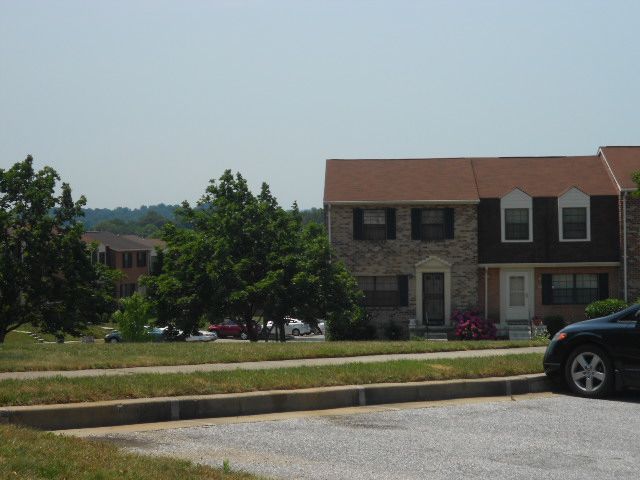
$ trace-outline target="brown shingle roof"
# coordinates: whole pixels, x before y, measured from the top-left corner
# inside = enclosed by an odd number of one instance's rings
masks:
[[[328,203],[350,202],[476,201],[480,198],[499,198],[518,187],[533,197],[556,197],[575,186],[588,195],[617,195],[617,190],[608,173],[606,167],[598,155],[588,156],[554,157],[518,157],[358,160],[327,160],[326,167],[324,201]]]
[[[481,198],[500,198],[517,187],[533,197],[558,197],[573,186],[578,188],[588,195],[618,195],[600,158],[595,156],[547,157],[526,157],[474,158],[472,161],[478,187],[478,193]]]
[[[159,247],[162,249],[166,248],[166,242],[160,239],[139,237],[138,235],[126,234],[121,236],[145,245],[151,249],[155,249],[155,247]]]
[[[451,158],[447,159],[394,159],[390,160],[374,159],[350,160],[327,160],[326,167],[324,201],[329,203],[340,202],[443,201],[477,201],[478,199],[472,168],[468,159],[460,158]]]
[[[615,179],[622,189],[636,189],[637,185],[632,180],[631,175],[635,172],[640,170],[640,146],[608,146],[600,148],[605,158],[611,169]]]
[[[99,231],[88,231],[83,234],[83,240],[88,243],[93,242],[101,243],[116,251],[131,251],[152,250],[153,248],[138,240],[145,240],[138,236],[137,239],[129,238],[131,236],[119,235],[109,232]]]

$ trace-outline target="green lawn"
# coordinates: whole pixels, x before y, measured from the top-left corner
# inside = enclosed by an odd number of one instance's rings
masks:
[[[519,354],[502,356],[420,361],[408,360],[376,363],[359,363],[330,366],[302,367],[265,370],[237,370],[221,372],[197,372],[185,374],[139,374],[123,376],[101,376],[77,378],[54,377],[29,380],[0,380],[0,406],[46,404],[168,396],[196,395],[258,391],[278,389],[292,389],[359,384],[407,382],[435,380],[494,377],[538,373],[542,372],[542,354]]]
[[[112,444],[69,437],[7,425],[0,425],[0,478],[7,479],[122,480],[247,480],[259,478],[251,475],[237,472],[224,473],[222,469],[216,469],[176,459],[139,455],[124,452]]]
[[[248,343],[240,342],[226,343],[214,342],[202,344],[181,343],[97,344],[29,344],[6,343],[0,346],[0,371],[61,370],[67,370],[140,366],[177,365],[213,363],[231,363],[254,361],[336,357],[347,357],[363,355],[452,351],[535,346],[546,345],[547,341],[452,341],[448,342],[428,341],[368,341],[364,342],[290,342],[283,344],[272,342]]]

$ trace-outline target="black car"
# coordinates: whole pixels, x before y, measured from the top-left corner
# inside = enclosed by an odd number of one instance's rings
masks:
[[[544,367],[546,375],[563,380],[574,393],[588,397],[601,397],[614,390],[629,387],[640,387],[640,304],[636,304],[620,312],[600,318],[580,322],[567,326],[555,335],[547,348],[544,359]]]

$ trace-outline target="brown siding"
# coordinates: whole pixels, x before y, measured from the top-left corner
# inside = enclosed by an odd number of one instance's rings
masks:
[[[593,196],[591,200],[591,242],[559,242],[557,198],[533,198],[533,243],[502,243],[501,238],[501,222],[500,199],[484,199],[480,201],[478,212],[478,253],[480,263],[550,263],[573,262],[596,262],[619,261],[619,241],[618,198],[613,196]]]

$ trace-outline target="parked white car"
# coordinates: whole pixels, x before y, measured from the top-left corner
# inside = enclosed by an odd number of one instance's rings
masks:
[[[199,331],[195,333],[186,337],[185,340],[187,342],[205,342],[214,341],[218,339],[217,333],[212,332]]]
[[[311,333],[311,329],[309,324],[305,323],[300,320],[296,319],[292,319],[288,318],[290,319],[286,319],[285,328],[285,335],[298,336],[303,335],[307,335]],[[269,321],[267,324],[267,328],[273,333],[276,333],[272,330],[273,326],[273,322]]]

